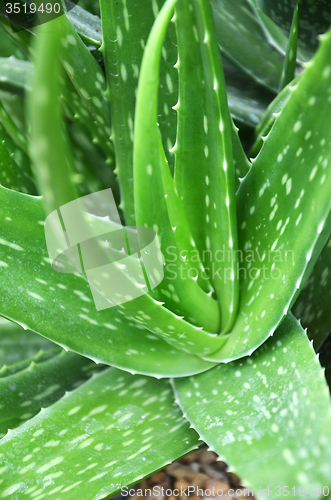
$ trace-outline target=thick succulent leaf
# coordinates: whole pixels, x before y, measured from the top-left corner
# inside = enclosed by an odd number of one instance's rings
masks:
[[[325,126],[331,111],[330,85],[331,81],[331,31],[324,39],[319,50],[297,85],[291,88],[292,94],[275,123],[252,167],[244,179],[237,193],[237,205],[239,236],[239,247],[242,252],[241,273],[243,277],[238,317],[229,339],[222,352],[214,354],[210,359],[229,360],[250,353],[272,334],[288,310],[307,277],[306,271],[312,268],[330,233],[331,185],[331,170],[329,164],[331,129]],[[291,137],[291,141],[280,152],[279,147],[285,137]]]
[[[0,445],[2,497],[18,500],[23,496],[28,500],[50,495],[56,500],[70,500],[74,497],[97,500],[114,494],[124,486],[132,484],[199,446],[198,436],[190,427],[175,404],[169,382],[127,374],[112,368],[94,377],[74,392],[68,394],[50,408],[43,410],[34,418],[1,440]]]
[[[33,332],[24,330],[21,326],[0,317],[0,366],[7,365],[12,365],[27,358],[37,355],[39,351],[49,349],[50,347],[54,347],[54,344],[41,336],[36,334]]]
[[[300,320],[302,324],[307,330],[309,338],[313,340],[314,344],[315,350],[319,349],[327,337],[331,330],[331,312],[330,308],[331,298],[331,271],[330,267],[331,257],[331,239],[329,239],[317,261],[311,274],[295,303],[292,310],[295,316]]]
[[[58,344],[92,359],[127,370],[158,376],[180,376],[208,369],[212,364],[178,351],[162,340],[131,320],[120,310],[113,308],[97,311],[87,282],[79,275],[57,273],[51,267],[47,252],[43,227],[45,216],[40,198],[36,198],[0,188],[0,206],[1,228],[0,253],[0,280],[1,284],[0,313],[5,316],[43,335]],[[193,335],[202,336],[199,352],[203,352],[205,341],[201,331],[194,328],[153,301],[155,305],[153,316],[157,318],[154,322],[163,333],[165,339],[172,331],[177,332],[179,347],[192,340],[185,337],[185,332],[193,331]],[[141,317],[141,321],[150,324],[154,321]],[[138,306],[138,310],[143,310],[146,317],[150,312]],[[218,338],[212,337],[217,342],[215,347],[220,344]]]
[[[112,121],[112,137],[116,151],[116,172],[120,180],[121,190],[121,207],[125,214],[126,220],[129,225],[134,224],[133,179],[133,166],[132,162],[134,133],[133,128],[136,91],[143,52],[150,31],[156,16],[164,1],[160,0],[149,2],[142,10],[140,1],[135,0],[127,4],[122,4],[114,2],[101,1],[101,14],[103,25],[103,40],[102,51],[104,55],[107,77],[108,95],[110,102]],[[177,78],[176,71],[173,66],[176,61],[176,51],[174,27],[169,27],[162,53],[160,84],[159,107],[161,136],[166,152],[175,144],[176,114],[172,107],[177,103]],[[168,152],[167,157],[171,164],[171,156]]]
[[[176,192],[161,141],[157,121],[157,111],[160,61],[163,41],[165,33],[174,9],[174,1],[165,4],[154,25],[146,46],[141,68],[138,90],[135,118],[134,165],[134,192],[136,221],[138,225],[152,227],[157,231],[160,241],[160,247],[166,261],[164,279],[158,289],[158,298],[165,302],[166,307],[183,316],[189,321],[198,326],[203,326],[207,331],[218,332],[219,328],[219,307],[214,298],[203,291],[196,280],[197,276],[189,274],[193,267],[191,260],[180,258],[180,251],[188,252],[188,244],[192,254],[194,248],[191,235],[180,200]],[[167,260],[170,248],[172,259]]]
[[[330,3],[326,0],[300,0],[299,36],[299,45],[304,49],[312,53],[317,49],[318,43],[318,35],[325,33],[330,26],[331,18],[331,12]],[[291,26],[291,16],[297,0],[283,0],[277,4],[272,0],[259,0],[260,7],[283,31],[284,33],[288,34]]]
[[[331,335],[329,335],[325,342],[323,344],[320,350],[319,357],[320,355],[320,361],[321,365],[325,368],[325,375],[330,389],[331,391]]]
[[[23,92],[30,74],[31,72],[31,63],[28,61],[20,60],[15,57],[11,56],[12,57],[0,57],[0,88],[8,91],[15,92]]]
[[[219,45],[222,51],[235,65],[239,67],[252,78],[263,86],[277,92],[279,82],[283,63],[283,57],[271,47],[262,29],[257,15],[248,0],[240,0],[233,2],[230,0],[212,0],[211,3],[213,8]]]
[[[174,381],[175,391],[178,402],[186,417],[208,445],[238,473],[245,485],[254,489],[255,494],[259,497],[262,489],[269,488],[269,498],[277,498],[278,489],[286,485],[292,498],[295,486],[298,497],[300,486],[305,487],[301,498],[310,498],[308,488],[331,486],[331,412],[329,392],[321,367],[307,336],[293,316],[289,315],[272,338],[250,357],[227,364],[222,364],[201,375]]]
[[[224,78],[211,11],[208,2],[193,2],[194,11],[189,10],[187,2],[178,3],[177,12],[179,91],[177,143],[175,148],[176,158],[175,177],[176,187],[184,209],[195,243],[220,303],[221,313],[221,329],[224,333],[230,330],[236,317],[239,292],[239,285],[233,270],[236,265],[234,257],[237,249],[237,237],[235,201],[234,172],[232,150],[232,137],[231,120],[228,109]],[[216,251],[221,248],[233,257],[221,264],[215,260]],[[225,272],[229,272],[228,279],[225,279]]]
[[[101,156],[105,159],[107,165],[104,165],[105,175],[112,175],[114,178],[113,168],[114,160],[114,151],[113,144],[109,141],[110,130],[109,126],[101,126],[92,115],[86,101],[81,98],[74,85],[68,78],[65,78],[65,85],[62,86],[62,90],[61,97],[63,101],[65,112],[73,126],[78,129],[77,133],[87,135],[89,141],[95,151],[96,157]]]
[[[70,172],[72,168],[68,141],[64,139],[63,122],[59,103],[56,97],[60,94],[61,85],[59,79],[59,62],[58,43],[59,31],[55,30],[59,18],[52,21],[54,27],[53,31],[44,30],[43,37],[38,40],[39,47],[34,82],[40,84],[33,86],[39,90],[31,94],[29,106],[31,125],[31,147],[35,164],[35,170],[38,177],[39,187],[44,196],[44,202],[49,212],[76,198],[76,191]],[[143,295],[118,307],[119,313],[129,318],[155,333],[177,348],[182,349],[194,354],[209,353],[218,350],[225,342],[225,338],[202,331],[202,327],[197,327],[185,321],[174,313],[164,307],[162,302],[157,301],[149,295]],[[93,231],[91,224],[89,228],[82,213],[77,210],[75,223],[86,228],[92,238]],[[121,272],[121,281],[129,287],[137,286],[129,277]],[[47,81],[47,97],[40,100],[40,89],[44,86]],[[108,257],[103,249],[102,258],[106,258],[106,263],[111,263]],[[48,120],[49,115],[53,117],[52,122]],[[99,272],[99,279],[104,279]],[[95,246],[93,250],[100,248]]]
[[[283,68],[280,82],[279,86],[279,90],[281,90],[293,80],[295,75],[297,54],[298,29],[299,15],[299,0],[297,0],[297,3],[294,9],[290,32],[289,37]]]
[[[32,362],[28,367],[4,378],[0,379],[0,437],[4,436],[8,430],[19,426],[37,414],[41,409],[51,405],[62,397],[66,392],[75,388],[81,384],[93,374],[96,370],[96,365],[91,361],[75,354],[62,351],[60,354],[36,363]]]

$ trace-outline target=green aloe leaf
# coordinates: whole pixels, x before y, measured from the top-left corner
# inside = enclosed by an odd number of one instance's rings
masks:
[[[33,332],[24,330],[21,326],[0,317],[0,366],[7,365],[12,365],[31,357],[37,355],[39,351],[49,349],[55,345],[41,336],[36,334]]]
[[[266,490],[264,495],[274,499],[285,484],[291,498],[299,495],[309,499],[309,488],[315,489],[330,486],[331,468],[331,412],[329,392],[321,367],[307,336],[293,316],[288,315],[273,337],[251,356],[226,365],[222,364],[204,374],[173,381],[178,402],[186,417],[205,442],[229,464],[230,469],[237,472],[246,486],[253,488],[257,497],[263,496],[261,489]],[[301,485],[305,490],[298,493]],[[323,495],[321,490],[316,497]]]
[[[193,3],[194,13],[183,3],[179,2],[177,11],[178,25],[178,41],[179,57],[178,61],[179,81],[178,127],[176,152],[175,183],[198,251],[220,302],[221,314],[221,331],[226,332],[231,329],[237,312],[239,288],[238,282],[234,276],[235,259],[217,265],[215,254],[220,248],[234,256],[237,249],[237,237],[235,203],[234,170],[233,164],[231,120],[228,109],[224,78],[211,11],[206,1]],[[224,279],[226,271],[229,271],[228,280]],[[197,63],[196,59],[197,55],[201,62]]]
[[[208,331],[217,332],[219,328],[219,309],[216,301],[202,290],[196,280],[197,276],[191,276],[189,272],[193,266],[191,260],[180,259],[180,250],[195,249],[179,197],[181,192],[177,195],[163,148],[157,123],[157,112],[159,73],[162,45],[167,26],[173,13],[174,1],[166,3],[153,27],[145,49],[140,75],[135,117],[134,170],[134,188],[136,221],[139,226],[153,227],[159,235],[161,250],[167,262],[169,249],[173,250],[173,265],[165,265],[165,277],[158,289],[159,298],[165,302],[166,307],[181,315],[198,326],[202,326]],[[183,279],[180,268],[186,273]]]
[[[86,104],[93,118],[100,127],[109,127],[109,105],[105,95],[106,85],[104,75],[99,65],[95,60],[70,23],[66,16],[62,16],[58,18],[57,29],[61,31],[62,38],[61,41],[64,48],[62,55],[63,64],[78,93]]]
[[[331,32],[325,37],[318,52],[298,83],[290,89],[292,94],[275,123],[252,167],[242,182],[237,194],[237,205],[241,267],[240,273],[243,277],[238,317],[225,348],[209,359],[228,360],[250,353],[272,334],[288,310],[307,277],[306,271],[311,269],[323,247],[330,231],[330,207],[331,171],[327,168],[329,163],[330,129],[324,126],[331,110],[330,88],[331,76],[330,54]],[[292,141],[279,152],[279,146],[285,137],[290,137]],[[310,95],[307,105],[304,100]]]
[[[105,62],[107,78],[107,93],[110,103],[112,122],[112,138],[116,151],[116,172],[119,178],[121,187],[121,207],[125,215],[127,224],[134,224],[133,175],[133,148],[134,132],[133,128],[136,93],[141,62],[148,35],[158,12],[164,1],[160,0],[148,3],[143,10],[139,1],[135,0],[127,4],[117,4],[113,2],[104,1],[100,2],[103,27],[103,41],[102,50]],[[176,61],[176,44],[174,27],[169,28],[162,52],[159,106],[159,120],[163,145],[169,162],[173,163],[169,149],[173,147],[175,140],[176,114],[172,107],[177,103],[177,77],[174,65]]]
[[[249,155],[253,158],[257,156],[275,121],[291,96],[292,94],[292,87],[296,85],[300,81],[304,74],[305,73],[301,73],[292,83],[284,88],[270,104],[266,110],[264,115],[256,128],[255,133],[255,140],[253,145],[250,150]]]
[[[68,140],[63,140],[66,135],[62,109],[59,98],[62,86],[61,81],[60,45],[59,40],[65,38],[67,46],[69,42],[65,28],[62,22],[63,15],[44,25],[39,26],[39,35],[36,40],[39,57],[35,64],[31,85],[32,90],[38,88],[38,92],[30,91],[28,102],[28,115],[30,122],[30,154],[33,164],[34,172],[39,190],[43,193],[47,214],[58,208],[62,205],[77,198],[77,191],[72,181],[66,182],[67,178],[72,179],[74,174],[72,153]],[[53,41],[53,36],[47,36],[47,29],[50,24],[57,33],[56,37],[57,45]],[[73,37],[73,45],[75,46],[77,40]],[[39,89],[44,88],[44,95]]]
[[[288,43],[288,30],[286,35],[282,30],[260,7],[259,0],[250,0],[251,3],[259,19],[261,27],[265,33],[265,35],[271,46],[272,46],[279,52],[285,56]],[[310,60],[313,55],[313,52],[304,48],[302,46],[298,47],[297,54],[297,64]],[[294,2],[291,7],[292,7],[292,11],[295,6]]]
[[[327,337],[331,330],[331,312],[329,307],[331,300],[331,272],[330,268],[331,254],[331,240],[329,239],[319,257],[309,278],[303,288],[293,307],[293,313],[301,322],[303,327],[307,328],[307,332],[310,339],[314,341],[315,350],[319,349]]]
[[[113,308],[97,311],[87,282],[79,275],[57,273],[52,269],[47,253],[43,226],[45,217],[41,199],[19,193],[0,187],[2,231],[0,243],[0,277],[2,285],[2,293],[0,299],[0,313],[5,316],[43,335],[58,344],[94,360],[115,366],[126,370],[158,376],[181,376],[208,369],[212,364],[178,351],[140,325],[124,316],[122,311]],[[200,337],[201,332],[155,303],[156,312],[152,313],[160,320],[156,323],[161,330],[163,324],[171,326],[164,333],[172,331],[178,332],[178,343],[192,342],[190,338],[185,338],[185,331],[193,330],[193,334]],[[202,337],[200,346],[201,352],[204,346],[204,336]],[[141,316],[141,322],[152,322]],[[145,316],[150,313],[146,309]]]
[[[297,54],[297,49],[299,21],[299,0],[298,0],[294,10],[291,26],[287,48],[280,82],[279,86],[279,90],[281,90],[293,80],[295,75]]]
[[[75,354],[63,351],[59,354],[38,362],[39,363],[32,362],[24,369],[0,379],[0,437],[6,434],[8,429],[13,429],[19,426],[37,414],[41,409],[51,405],[62,397],[66,391],[72,390],[89,378],[96,369],[95,364],[91,361]]]
[[[254,9],[248,0],[239,0],[235,3],[230,0],[212,0],[211,2],[213,9],[219,45],[223,53],[236,65],[262,86],[277,92],[279,82],[283,64],[283,57],[271,47]]]
[[[199,446],[198,435],[191,429],[175,404],[170,384],[166,381],[159,381],[147,377],[133,376],[112,368],[97,376],[47,409],[43,410],[34,418],[1,440],[0,445],[2,497],[17,500],[23,495],[27,500],[38,499],[47,495],[53,495],[54,499],[72,500],[73,496],[97,500],[116,493],[123,487],[132,484]]]

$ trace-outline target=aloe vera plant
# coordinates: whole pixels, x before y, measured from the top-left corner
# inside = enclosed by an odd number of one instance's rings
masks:
[[[0,498],[16,499],[93,500],[108,498],[205,443],[239,475],[256,496],[322,498],[329,496],[331,484],[331,411],[329,391],[317,353],[330,332],[331,129],[328,125],[331,108],[331,31],[325,32],[316,51],[317,22],[300,37],[301,21],[311,14],[311,3],[292,4],[274,12],[270,1],[240,0],[235,5],[227,0],[153,0],[141,8],[141,2],[100,0],[101,22],[89,2],[30,31],[14,30],[6,18],[1,18],[0,65],[0,218],[0,316],[0,438]],[[144,254],[140,228],[151,228],[162,259],[153,276],[148,272],[148,250]],[[97,214],[80,203],[101,191],[108,196],[111,189],[116,204],[114,221],[103,204]],[[139,256],[129,255],[130,268],[124,267],[122,247],[108,249],[115,229],[122,245],[140,244]],[[56,255],[46,248],[47,222],[57,220]],[[120,295],[116,304],[112,303],[107,290],[118,291],[125,283],[136,297]],[[135,281],[129,272],[143,260],[142,274]],[[330,367],[329,350],[324,350],[323,363]],[[66,218],[69,209],[74,211],[74,220]],[[111,282],[109,268],[117,270]],[[147,275],[149,288],[141,285]]]

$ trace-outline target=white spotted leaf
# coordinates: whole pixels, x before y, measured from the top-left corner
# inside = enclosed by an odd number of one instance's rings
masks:
[[[123,487],[132,484],[145,477],[199,446],[199,440],[195,431],[191,429],[175,403],[169,382],[141,376],[135,376],[110,368],[92,379],[73,392],[69,393],[52,406],[41,411],[37,416],[10,433],[0,441],[1,479],[1,498],[20,500],[23,495],[26,500],[34,499],[42,495],[53,495],[54,499],[70,500],[74,497],[98,500],[116,493]]]
[[[224,348],[208,358],[216,360],[230,360],[249,354],[266,340],[275,330],[293,303],[318,257],[330,233],[331,185],[331,172],[329,164],[331,129],[325,126],[331,110],[331,63],[330,58],[331,32],[323,38],[320,48],[300,79],[291,89],[291,95],[274,124],[250,170],[243,180],[237,193],[237,205],[239,240],[241,285],[239,311],[233,330]],[[280,151],[279,144],[283,144],[284,137],[290,138]]]
[[[112,122],[112,137],[116,150],[116,172],[119,178],[121,189],[121,207],[125,215],[126,221],[129,225],[134,223],[133,182],[133,165],[132,161],[134,133],[133,129],[136,92],[143,53],[150,30],[164,0],[154,0],[150,2],[142,9],[139,1],[135,0],[124,4],[105,1],[100,2],[103,31],[103,42],[101,50],[104,56],[107,78],[107,93],[110,103]],[[173,161],[169,152],[175,141],[176,113],[172,108],[175,104],[177,99],[177,78],[176,71],[173,66],[176,61],[176,51],[174,29],[173,25],[168,31],[162,54],[159,113],[161,133],[168,160]]]
[[[226,334],[233,325],[237,311],[239,291],[239,284],[234,271],[236,264],[234,256],[237,249],[236,209],[235,204],[235,183],[232,148],[232,124],[228,108],[224,78],[211,9],[208,2],[199,1],[191,3],[194,10],[190,10],[187,3],[179,1],[177,8],[178,61],[179,83],[178,126],[176,148],[175,183],[200,257],[215,290],[221,309],[221,331]],[[215,256],[220,251],[231,257],[220,262]]]
[[[294,488],[304,487],[302,498],[310,498],[308,488],[331,487],[331,411],[329,391],[318,359],[305,333],[293,316],[289,315],[276,332],[274,337],[270,339],[251,356],[228,364],[222,364],[203,374],[174,381],[175,394],[183,413],[202,438],[241,478],[244,485],[253,489],[256,496],[261,498],[261,489],[269,488],[269,498],[277,498],[277,487],[286,485],[292,499]]]
[[[55,345],[41,336],[36,334],[33,332],[24,330],[22,327],[5,319],[0,317],[0,367],[16,364],[21,361],[36,355],[42,350],[48,350]]]

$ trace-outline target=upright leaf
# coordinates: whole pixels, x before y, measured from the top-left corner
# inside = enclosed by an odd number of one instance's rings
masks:
[[[41,199],[23,194],[0,187],[0,214],[2,223],[0,245],[0,279],[2,292],[0,296],[0,313],[16,322],[41,334],[62,346],[97,361],[131,371],[159,377],[186,375],[210,368],[213,364],[173,348],[168,342],[174,342],[181,349],[186,346],[197,353],[206,352],[218,349],[225,342],[219,337],[211,337],[200,330],[185,322],[151,298],[141,306],[137,300],[130,302],[134,312],[113,308],[97,311],[87,282],[79,275],[57,273],[51,266],[46,247],[43,224],[45,217]],[[132,319],[132,315],[137,317],[138,323]],[[155,334],[150,333],[151,329],[155,329]]]
[[[134,224],[133,173],[133,148],[134,132],[133,128],[136,93],[141,62],[148,35],[155,19],[165,0],[156,0],[148,3],[143,10],[139,0],[123,3],[112,2],[100,0],[103,29],[103,43],[101,51],[104,55],[107,77],[107,94],[109,98],[112,118],[112,137],[116,151],[116,172],[119,178],[121,187],[121,207],[124,212],[127,224]],[[168,159],[171,163],[171,156],[168,151],[174,144],[175,137],[176,115],[172,108],[177,101],[176,88],[177,90],[176,71],[173,67],[176,60],[175,36],[172,28],[169,32],[162,53],[160,96],[159,107],[161,135]]]
[[[323,247],[330,231],[331,187],[331,170],[329,166],[331,129],[325,125],[331,111],[330,85],[331,81],[331,62],[330,58],[331,32],[325,36],[318,52],[298,83],[290,89],[292,94],[275,123],[252,167],[244,179],[237,193],[237,205],[241,267],[239,271],[243,277],[238,317],[225,348],[211,357],[211,359],[227,360],[237,358],[250,353],[271,335],[287,312],[300,288],[307,277],[306,271],[311,269]],[[291,137],[291,141],[279,152],[279,146],[285,137]]]
[[[212,0],[211,2],[213,9],[219,45],[223,53],[237,66],[263,87],[271,90],[277,92],[283,64],[283,57],[269,43],[264,31],[261,27],[259,19],[249,0],[239,0],[235,2],[231,0]]]

